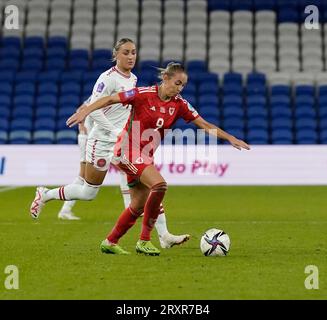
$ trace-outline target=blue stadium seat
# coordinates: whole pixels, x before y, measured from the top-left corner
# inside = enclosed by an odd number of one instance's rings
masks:
[[[266,106],[266,97],[259,95],[252,95],[247,97],[247,106],[250,107],[258,107],[265,108]]]
[[[205,119],[210,116],[215,116],[213,117],[219,118],[220,114],[219,108],[217,108],[209,104],[210,105],[205,105],[200,108],[199,112],[201,115],[201,116],[205,118]]]
[[[31,47],[33,48],[25,48],[22,53],[23,59],[23,60],[28,59],[32,59],[30,58],[36,59],[40,59],[41,61],[44,57],[44,52],[43,48],[35,48]]]
[[[19,69],[20,65],[20,61],[18,59],[14,59],[12,58],[8,57],[3,59],[0,61],[0,72],[7,71],[16,71]]]
[[[240,130],[244,130],[244,121],[242,118],[238,117],[234,118],[230,118],[224,119],[223,124],[224,129],[230,132],[230,130],[236,129]]]
[[[267,119],[268,115],[268,109],[262,106],[251,106],[247,108],[247,113],[248,119]]]
[[[21,119],[19,118],[28,119],[32,119],[34,112],[32,107],[25,106],[23,105],[18,106],[20,107],[15,107],[12,112],[12,117],[16,119]]]
[[[92,93],[94,85],[94,82],[86,82],[88,83],[84,83],[83,86],[82,93],[83,91],[83,96],[87,96],[89,97]]]
[[[76,108],[78,107],[73,106],[71,107],[65,107],[59,108],[58,113],[59,114],[57,114],[59,118],[65,118],[67,119],[76,112]]]
[[[221,1],[213,0],[208,0],[208,9],[209,11],[216,10],[224,10],[229,11],[231,7],[230,8],[231,1],[229,0],[219,0]]]
[[[10,36],[6,36],[1,38],[0,37],[1,45],[3,48],[13,48],[18,51],[20,51],[21,47],[21,41],[20,37]]]
[[[315,94],[315,87],[310,85],[299,85],[295,87],[295,95],[298,96],[303,96],[307,95],[308,96],[312,96],[312,98]]]
[[[8,141],[8,132],[0,129],[0,144],[6,144]]]
[[[224,95],[234,95],[241,96],[243,92],[243,87],[240,85],[236,83],[223,83],[222,87],[222,91]]]
[[[69,107],[67,108],[73,107],[77,108],[80,104],[80,97],[77,95],[71,94],[67,94],[69,95],[61,95],[59,99],[59,108],[64,108]]]
[[[67,95],[71,94],[76,95],[80,95],[81,91],[81,88],[79,83],[73,82],[64,82],[66,83],[62,83],[60,89],[61,95]]]
[[[319,98],[324,97],[326,97],[327,95],[327,85],[321,85],[323,86],[319,86],[318,89],[318,96]]]
[[[270,103],[272,107],[278,107],[289,108],[291,103],[290,96],[280,95],[272,95],[270,99]]]
[[[98,70],[102,72],[104,72],[106,70],[110,69],[113,65],[112,61],[111,61],[107,58],[98,58],[92,61],[92,70]]]
[[[38,107],[50,107],[55,108],[57,105],[57,99],[56,95],[48,94],[44,94],[46,95],[41,95],[36,98],[36,103]]]
[[[191,60],[186,63],[186,67],[187,71],[192,73],[193,72],[206,72],[207,70],[207,66],[205,61],[201,60]]]
[[[10,131],[9,136],[9,140],[8,140],[10,144],[29,144],[31,141],[31,132],[26,130],[12,130],[14,131]]]
[[[213,83],[201,83],[198,87],[198,91],[199,95],[208,94],[217,94],[218,92],[218,88],[217,84]]]
[[[266,94],[266,88],[265,84],[261,83],[262,84],[256,83],[250,83],[252,84],[248,84],[246,89],[247,93],[248,96],[257,95],[265,96]]]
[[[296,142],[299,144],[316,144],[318,141],[318,135],[316,131],[315,130],[305,129],[303,130],[298,130],[296,133]]]
[[[95,83],[102,72],[98,71],[88,71],[90,72],[85,72],[83,75],[83,81],[84,83],[88,82],[92,82],[94,85]]]
[[[266,117],[265,119],[259,118],[249,118],[247,122],[247,128],[250,129],[261,129],[268,130],[268,120]]]
[[[296,119],[305,118],[315,118],[316,116],[316,112],[314,108],[308,106],[304,106],[302,107],[297,107],[295,110],[295,117]]]
[[[59,82],[59,80],[61,76],[61,72],[58,70],[53,70],[49,71],[39,72],[37,80],[39,84],[46,83],[55,83]]]
[[[110,62],[112,59],[112,54],[111,50],[105,49],[94,49],[93,52],[92,56],[92,60],[99,59],[97,58],[103,59],[101,58],[108,59]]]
[[[271,116],[273,119],[276,118],[281,118],[279,117],[286,118],[291,118],[292,114],[292,110],[288,107],[282,106],[278,106],[278,105],[271,108]]]
[[[24,71],[30,71],[28,70],[34,71],[38,71],[42,70],[43,66],[43,60],[36,58],[27,58],[22,61],[21,69]]]
[[[196,94],[196,87],[194,83],[188,83],[184,89],[183,88],[182,94]]]
[[[286,118],[280,117],[282,118],[275,118],[271,120],[271,128],[274,130],[286,129],[291,130],[293,125],[292,120],[291,118]]]
[[[278,22],[281,23],[289,22],[298,23],[299,21],[299,15],[298,11],[290,9],[291,8],[281,8],[278,13]]]
[[[293,142],[293,134],[291,129],[287,129],[286,128],[282,129],[273,129],[271,135],[272,143],[275,144],[292,144]]]
[[[33,126],[33,122],[32,119],[24,119],[18,118],[20,119],[12,119],[10,127],[11,127],[11,131],[18,130],[24,130],[29,131],[31,130]]]
[[[144,60],[139,62],[139,68],[141,72],[146,71],[152,72],[157,72],[157,70],[156,68],[160,67],[160,65],[159,61],[153,60]]]
[[[25,37],[24,42],[24,47],[25,49],[30,48],[40,48],[40,49],[44,47],[44,41],[43,37],[39,36],[33,36],[29,37]]]
[[[0,106],[2,107],[6,107],[10,108],[9,107],[11,104],[11,97],[9,95],[5,94],[0,94]]]
[[[229,133],[233,135],[239,139],[240,139],[244,140],[245,138],[245,134],[244,130],[240,129],[233,128],[235,129],[231,129],[230,128]],[[230,145],[230,143],[228,141],[224,140],[223,143],[226,144]]]
[[[10,97],[12,93],[13,89],[13,86],[9,83],[5,81],[1,81],[0,84],[0,95],[5,95]]]
[[[252,11],[253,9],[253,1],[251,0],[235,0],[231,1],[231,8],[233,11],[240,10],[247,10]]]
[[[69,58],[70,60],[79,59],[89,60],[89,51],[86,49],[71,49],[69,53]]]
[[[20,95],[16,95],[13,100],[15,107],[21,107],[19,106],[27,107],[25,106],[32,107],[34,104],[34,95],[24,94]]]
[[[46,70],[49,71],[59,71],[57,70],[63,71],[66,67],[66,62],[65,58],[61,57],[53,57],[55,58],[50,58],[46,60],[45,67]]]
[[[56,140],[57,144],[76,144],[77,142],[77,135],[76,131],[69,129],[64,129],[66,130],[61,130],[57,131],[56,136]]]
[[[49,130],[35,130],[33,134],[33,143],[36,144],[53,144],[55,141],[55,134],[53,131]]]
[[[327,130],[327,118],[322,118],[324,119],[320,119],[319,124],[320,130],[322,131]]]
[[[249,129],[247,135],[247,142],[253,145],[260,144],[268,144],[269,140],[269,138],[268,131],[264,129]]]
[[[9,119],[11,113],[10,106],[1,105],[1,102],[0,105],[0,110],[1,118],[4,119]]]
[[[317,121],[315,119],[311,118],[299,118],[301,119],[296,119],[295,124],[295,128],[298,130],[307,129],[316,130],[317,126]]]
[[[41,104],[38,108],[37,106],[35,113],[36,119],[48,118],[52,118],[54,119],[56,117],[57,111],[55,107],[50,105],[43,105]]]
[[[56,123],[55,122],[54,117],[46,117],[42,118],[37,118],[34,123],[34,130],[43,130],[54,131],[56,127]]]
[[[0,80],[2,84],[4,81],[8,83],[8,84],[12,84],[12,82],[14,82],[16,75],[17,74],[13,71],[7,70],[1,71],[0,69]]]
[[[48,94],[53,95],[57,95],[58,93],[58,87],[56,83],[54,82],[45,82],[43,83],[41,82],[38,87],[38,94],[40,95],[44,95]]]
[[[35,88],[35,84],[32,82],[20,82],[22,83],[18,83],[15,88],[15,95],[20,95],[25,94],[29,95],[34,96],[36,90]]]
[[[256,11],[263,10],[275,10],[276,6],[276,4],[275,0],[253,0],[253,4],[254,8]]]
[[[214,108],[214,106],[218,106],[219,104],[218,96],[214,94],[203,94],[205,95],[200,95],[198,98],[198,104],[201,108],[201,106],[207,104],[211,104]]]
[[[1,116],[0,121],[0,131],[7,131],[9,128],[9,120],[6,118],[2,118]]]
[[[66,49],[68,46],[68,39],[65,37],[55,36],[53,37],[49,37],[47,43],[48,50],[50,48],[62,48]]]
[[[224,119],[233,118],[237,118],[235,117],[242,118],[244,117],[244,109],[240,106],[232,106],[233,105],[223,108],[223,115]]]
[[[214,73],[207,72],[203,73],[199,73],[196,78],[199,84],[205,83],[208,84],[215,84],[218,88],[219,82],[219,78],[218,74]]]
[[[0,51],[0,59],[4,59],[8,57],[11,57],[12,59],[19,60],[20,58],[21,53],[20,50],[15,47],[2,47]]]
[[[83,73],[82,71],[64,71],[66,72],[62,72],[60,81],[63,82],[67,82],[74,81],[80,83],[82,79]]]
[[[291,91],[291,87],[287,85],[272,85],[271,88],[271,96],[277,96],[282,95],[289,96]]]
[[[46,52],[47,59],[51,59],[56,58],[66,59],[67,53],[67,52],[66,48],[62,47],[52,47],[47,49],[47,54]]]
[[[311,107],[314,105],[315,101],[313,96],[302,95],[300,96],[295,96],[295,101],[294,101],[296,108],[306,107],[310,106]]]
[[[242,106],[242,97],[233,95],[224,95],[222,105],[223,103],[224,108],[231,106]]]
[[[327,130],[324,130],[320,132],[320,142],[323,144],[327,144]]]
[[[36,81],[38,73],[37,71],[21,71],[16,74],[16,80],[15,78],[16,84],[17,85],[18,83],[27,82],[34,83]]]
[[[235,72],[231,72],[229,73],[225,73],[223,79],[223,83],[226,84],[236,84],[242,86],[242,74]]]
[[[74,70],[80,71],[86,72],[89,68],[89,61],[87,59],[77,58],[73,58],[75,59],[69,60],[68,66],[69,70],[76,71]]]

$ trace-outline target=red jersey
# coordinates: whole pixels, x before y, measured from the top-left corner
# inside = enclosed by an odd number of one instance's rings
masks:
[[[199,117],[198,113],[187,100],[183,99],[181,95],[177,95],[166,101],[162,101],[158,94],[158,85],[148,87],[137,87],[128,91],[118,93],[122,103],[132,105],[132,110],[122,135],[119,137],[115,154],[120,156],[124,145],[128,141],[128,145],[132,147],[127,150],[136,150],[144,156],[152,157],[154,152],[158,146],[165,133],[165,129],[170,129],[178,119],[182,118],[187,122],[193,121]],[[128,156],[130,161],[135,161],[138,156]],[[126,152],[123,153],[127,156]],[[128,139],[126,135],[128,133]]]

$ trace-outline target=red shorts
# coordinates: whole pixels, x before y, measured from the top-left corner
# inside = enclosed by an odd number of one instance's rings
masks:
[[[127,177],[128,186],[131,187],[135,186],[138,183],[143,172],[148,166],[153,165],[153,160],[152,163],[147,162],[145,163],[132,163],[128,160],[125,158],[124,160],[119,162],[120,163],[115,164],[119,169],[126,173]]]

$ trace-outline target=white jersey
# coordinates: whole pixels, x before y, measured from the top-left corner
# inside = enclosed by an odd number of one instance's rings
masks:
[[[94,111],[89,115],[95,123],[90,133],[88,138],[113,142],[116,142],[118,136],[124,127],[130,115],[131,106],[124,106],[120,103],[119,103]],[[116,67],[113,67],[101,74],[94,86],[91,98],[89,102],[91,104],[103,97],[113,95],[119,92],[129,90],[135,87],[137,82],[137,78],[132,72],[129,77],[120,72]]]

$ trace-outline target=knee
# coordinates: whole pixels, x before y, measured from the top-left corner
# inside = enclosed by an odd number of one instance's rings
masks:
[[[100,186],[97,186],[91,185],[85,182],[84,186],[83,187],[83,200],[88,201],[90,201],[96,198]]]
[[[166,192],[168,188],[168,186],[166,182],[164,181],[159,183],[158,183],[152,186],[151,189],[152,192]]]

